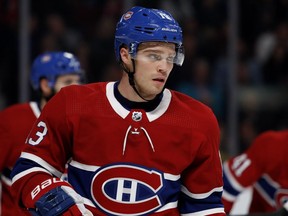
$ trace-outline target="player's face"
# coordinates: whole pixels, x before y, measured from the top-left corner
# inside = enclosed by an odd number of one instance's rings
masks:
[[[58,79],[56,81],[54,87],[56,93],[59,92],[62,87],[65,87],[71,85],[77,85],[81,84],[81,77],[79,75],[73,74],[65,74],[67,75],[62,75],[56,78]]]
[[[137,55],[135,58],[136,73],[134,74],[134,78],[136,85],[136,87],[142,96],[147,99],[152,99],[163,90],[165,84],[173,68],[173,62],[175,55],[175,44],[170,43],[158,42],[150,42],[146,43],[140,44],[138,50]]]

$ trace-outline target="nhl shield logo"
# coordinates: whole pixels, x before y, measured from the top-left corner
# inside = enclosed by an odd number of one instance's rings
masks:
[[[142,119],[142,113],[138,111],[134,111],[132,114],[132,119],[135,121],[141,121]]]

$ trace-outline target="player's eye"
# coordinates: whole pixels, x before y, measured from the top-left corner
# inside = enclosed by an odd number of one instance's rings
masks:
[[[175,59],[175,56],[169,56],[166,60],[168,61],[166,62],[173,64]]]
[[[162,59],[161,55],[155,54],[148,54],[148,58],[153,61],[160,61]]]
[[[66,85],[71,85],[73,82],[73,80],[65,80],[63,83]]]
[[[68,85],[77,84],[75,83],[79,84],[82,82],[78,79],[68,79],[64,81],[63,82],[64,85]]]

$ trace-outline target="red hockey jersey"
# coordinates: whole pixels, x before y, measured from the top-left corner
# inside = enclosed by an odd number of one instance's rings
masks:
[[[288,173],[287,169],[288,163],[288,130],[276,132],[274,131],[267,131],[258,136],[247,151],[240,155],[224,162],[224,186],[223,201],[226,211],[230,211],[234,202],[239,194],[248,186],[253,186],[253,194],[249,212],[269,212],[274,211],[282,207],[283,203],[288,200]]]
[[[221,202],[222,186],[222,175],[221,160],[219,154],[219,129],[217,121],[211,110],[201,103],[185,95],[165,89],[161,101],[157,107],[151,111],[146,111],[142,109],[127,109],[116,99],[115,94],[114,82],[65,87],[56,95],[46,105],[28,137],[26,146],[13,171],[13,185],[20,193],[27,188],[34,188],[38,173],[42,180],[46,170],[56,176],[60,177],[64,171],[66,162],[70,161],[68,169],[68,180],[76,191],[84,198],[86,207],[96,215],[175,215],[195,213],[202,215],[225,215],[223,206]],[[29,181],[32,175],[34,181]]]
[[[21,215],[19,211],[18,205],[16,201],[16,197],[13,191],[11,191],[11,186],[12,182],[10,178],[10,174],[13,166],[19,157],[23,147],[28,134],[37,118],[40,114],[40,111],[35,101],[28,103],[18,104],[7,108],[0,112],[0,167],[2,190],[0,194],[1,202],[0,215],[6,216],[10,216]]]

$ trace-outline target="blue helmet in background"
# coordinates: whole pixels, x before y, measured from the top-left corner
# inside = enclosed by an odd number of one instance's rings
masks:
[[[134,56],[135,58],[139,44],[145,42],[154,42],[152,41],[174,43],[176,46],[176,56],[173,62],[178,65],[182,65],[184,58],[184,49],[182,46],[182,29],[169,12],[163,10],[155,9],[151,9],[135,6],[125,13],[117,24],[116,28],[114,45],[115,47],[115,52],[117,61],[120,61],[120,49],[124,44],[129,48],[129,52],[133,58]]]
[[[54,87],[57,77],[61,75],[72,74],[77,74],[83,78],[84,76],[84,70],[81,68],[80,63],[76,57],[72,54],[67,52],[46,52],[46,53],[39,55],[34,61],[32,65],[32,67],[30,79],[34,90],[38,90],[40,86],[40,79],[45,77],[48,81],[50,87]]]

